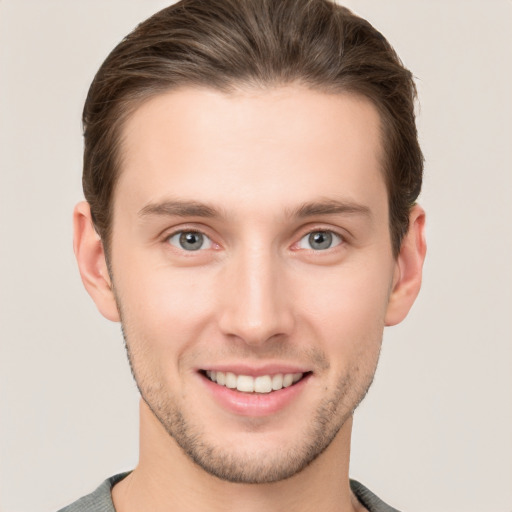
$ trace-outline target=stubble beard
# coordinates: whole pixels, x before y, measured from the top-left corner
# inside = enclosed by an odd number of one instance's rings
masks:
[[[270,453],[260,451],[257,455],[245,453],[241,450],[230,450],[230,447],[216,445],[209,441],[202,428],[191,423],[173,401],[161,383],[152,383],[138,377],[137,366],[123,327],[123,335],[131,371],[142,398],[166,431],[190,459],[208,473],[222,480],[234,483],[255,484],[273,483],[289,478],[302,471],[323,453],[332,442],[340,430],[366,395],[372,383],[378,359],[378,354],[372,368],[358,376],[362,369],[358,367],[340,377],[334,390],[320,402],[306,430],[294,446],[284,449],[275,449]]]

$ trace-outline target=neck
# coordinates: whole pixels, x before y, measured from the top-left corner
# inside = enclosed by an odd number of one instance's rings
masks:
[[[134,512],[140,510],[188,512],[203,510],[207,512],[243,510],[247,512],[275,512],[285,510],[301,511],[320,510],[327,512],[352,512],[360,506],[350,490],[348,475],[352,418],[348,419],[327,449],[314,461],[302,471],[288,479],[274,483],[264,484],[243,484],[224,481],[207,473],[190,459],[167,433],[145,403],[141,401],[140,455],[139,464],[133,472],[113,488],[112,495],[116,512]]]

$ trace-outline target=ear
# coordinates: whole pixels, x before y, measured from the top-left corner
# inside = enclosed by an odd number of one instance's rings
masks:
[[[390,326],[398,324],[406,317],[418,294],[421,286],[423,265],[426,253],[425,228],[425,212],[419,205],[415,205],[410,212],[408,231],[403,240],[401,246],[400,251],[395,264],[395,271],[392,288],[385,319],[386,326]]]
[[[84,201],[76,205],[73,216],[74,237],[73,246],[83,284],[103,316],[112,321],[116,322],[120,320],[112,285],[108,270],[102,242],[93,225],[89,204]]]

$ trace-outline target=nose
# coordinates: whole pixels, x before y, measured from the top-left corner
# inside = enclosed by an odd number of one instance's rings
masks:
[[[269,250],[262,249],[258,251],[252,250],[242,251],[237,255],[232,257],[224,269],[220,292],[219,327],[224,335],[239,338],[249,345],[261,345],[273,339],[289,335],[293,328],[294,318],[292,308],[293,298],[287,285],[287,280],[281,259]]]

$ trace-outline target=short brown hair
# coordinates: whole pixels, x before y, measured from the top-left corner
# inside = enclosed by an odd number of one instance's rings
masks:
[[[120,148],[122,127],[131,112],[146,99],[162,92],[185,86],[202,86],[228,91],[245,86],[265,87],[296,83],[321,91],[354,93],[368,98],[377,108],[381,117],[384,154],[384,171],[388,193],[390,231],[394,255],[398,254],[402,238],[407,231],[409,212],[421,190],[423,158],[417,138],[414,109],[416,91],[412,75],[404,66],[387,40],[365,20],[329,0],[183,0],[157,13],[141,24],[112,51],[98,71],[90,87],[83,111],[84,143],[83,192],[90,205],[95,226],[103,241],[107,254],[110,246],[113,194],[121,162]]]

